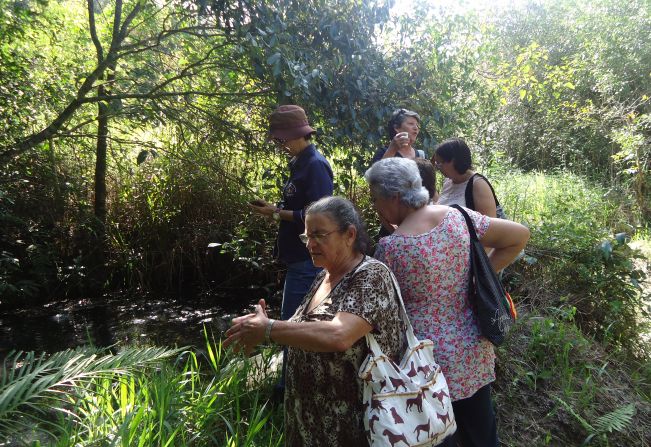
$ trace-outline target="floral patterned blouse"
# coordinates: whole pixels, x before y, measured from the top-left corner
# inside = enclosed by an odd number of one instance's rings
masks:
[[[404,303],[417,338],[430,339],[439,347],[435,349],[436,359],[445,375],[453,401],[470,397],[483,386],[495,380],[494,368],[495,356],[492,344],[480,334],[478,323],[468,302],[469,258],[469,236],[464,218],[459,211],[450,208],[440,224],[424,234],[414,236],[395,234],[380,239],[375,255],[392,269],[399,283]],[[475,226],[479,239],[487,230],[491,219],[473,211],[467,210]]]
[[[363,424],[363,387],[358,372],[369,351],[364,336],[345,352],[310,352],[296,348],[288,347],[285,401],[285,446],[368,446]],[[399,362],[406,346],[405,328],[399,316],[399,306],[394,286],[387,267],[371,257],[365,257],[357,268],[345,275],[325,299],[313,310],[305,314],[306,306],[324,278],[325,272],[319,273],[306,297],[290,321],[301,322],[332,320],[337,312],[347,312],[363,318],[373,327],[372,331],[385,354]]]

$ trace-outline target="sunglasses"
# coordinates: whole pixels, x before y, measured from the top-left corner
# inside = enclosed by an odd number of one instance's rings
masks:
[[[286,144],[288,140],[277,138],[273,138],[272,140],[274,144],[278,145],[282,145]]]

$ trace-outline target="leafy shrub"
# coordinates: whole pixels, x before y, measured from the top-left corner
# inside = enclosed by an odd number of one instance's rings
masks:
[[[637,267],[634,261],[642,255],[628,245],[629,235],[617,231],[633,229],[625,223],[628,218],[617,197],[611,197],[605,189],[567,172],[550,175],[531,173],[506,173],[500,169],[490,174],[496,186],[498,196],[510,217],[529,226],[532,236],[526,250],[527,255],[520,269],[524,277],[521,282],[533,308],[545,308],[549,306],[569,305],[576,309],[575,320],[586,333],[610,344],[613,349],[626,351],[635,356],[650,354],[638,336],[642,331],[644,322],[640,315],[646,315],[644,305],[645,295],[639,284],[644,278],[644,272]]]

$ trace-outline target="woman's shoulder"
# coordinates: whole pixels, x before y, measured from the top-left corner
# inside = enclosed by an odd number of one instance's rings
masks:
[[[324,165],[330,166],[328,161],[322,153],[313,145],[312,146],[313,149],[308,156],[305,161],[306,165],[311,166],[320,165]]]
[[[371,280],[378,280],[385,281],[390,280],[391,276],[389,268],[382,262],[370,256],[366,255],[359,267],[354,271],[353,276],[358,280],[366,281]]]
[[[481,188],[488,187],[492,186],[490,182],[487,177],[479,173],[475,173],[471,176],[473,188],[477,188],[479,184],[480,189]]]
[[[388,272],[388,267],[384,263],[377,259],[366,254],[364,259],[360,265],[357,270],[358,272],[363,271],[379,272],[386,271]]]
[[[418,211],[418,219],[412,219],[412,225],[401,228],[399,227],[397,231],[385,238],[385,244],[391,244],[392,238],[396,239],[403,238],[425,238],[439,230],[449,214],[450,206],[433,204],[424,207]],[[384,242],[381,238],[380,243]]]

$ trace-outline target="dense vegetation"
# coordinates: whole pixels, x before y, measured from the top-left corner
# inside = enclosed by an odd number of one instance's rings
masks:
[[[463,136],[472,144],[479,170],[491,176],[509,216],[530,226],[532,239],[525,258],[509,270],[505,280],[519,302],[522,319],[506,347],[500,350],[497,391],[501,436],[507,445],[647,445],[651,443],[651,353],[641,334],[647,333],[649,287],[644,278],[649,262],[629,242],[648,248],[651,211],[651,6],[647,0],[541,1],[509,10],[459,11],[418,3],[405,16],[392,14],[393,1],[159,1],[0,0],[0,307],[13,308],[42,304],[66,296],[83,296],[124,289],[186,293],[215,290],[225,284],[268,283],[278,269],[272,259],[273,223],[251,218],[243,204],[252,195],[276,200],[286,160],[266,144],[265,118],[277,103],[301,103],[318,129],[317,143],[334,166],[337,193],[351,197],[375,226],[361,174],[384,137],[383,128],[390,111],[399,106],[417,110],[424,119],[420,145],[430,153],[436,142],[453,135]],[[231,388],[212,347],[206,355],[159,350],[144,357],[131,349],[87,380],[54,380],[53,385],[73,388],[60,409],[74,419],[39,409],[52,407],[48,395],[11,394],[18,389],[4,370],[0,391],[0,432],[22,433],[16,423],[35,417],[58,439],[130,446],[135,438],[148,445],[276,444],[281,425],[278,413],[262,407],[266,393],[240,383]],[[46,376],[75,357],[91,358],[86,351],[41,360]],[[132,431],[148,417],[143,407],[174,408],[146,421],[150,431]],[[223,413],[239,397],[243,396],[243,413]],[[39,365],[34,357],[14,357],[16,364]],[[99,420],[94,407],[109,413]],[[231,379],[243,382],[244,370]]]

